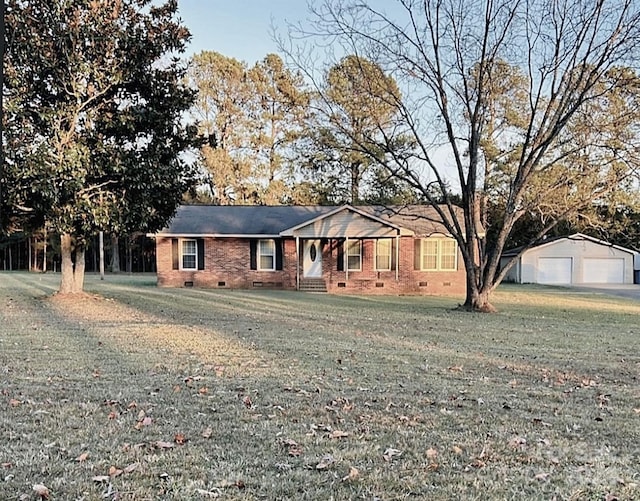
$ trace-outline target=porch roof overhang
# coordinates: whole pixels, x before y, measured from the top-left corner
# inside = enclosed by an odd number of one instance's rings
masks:
[[[280,232],[280,236],[287,237],[310,238],[381,238],[397,236],[413,236],[414,232],[368,213],[349,205],[345,205]]]

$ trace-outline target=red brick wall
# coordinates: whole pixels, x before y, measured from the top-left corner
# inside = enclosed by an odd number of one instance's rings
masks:
[[[295,240],[284,240],[283,264],[283,270],[269,271],[250,270],[250,247],[249,240],[234,238],[217,239],[209,238],[204,238],[205,256],[205,270],[172,270],[171,238],[164,238],[156,237],[156,248],[158,286],[184,287],[186,282],[192,282],[194,287],[253,288],[259,286],[273,288],[296,289],[295,250]]]
[[[171,238],[156,237],[157,278],[159,286],[184,287],[186,282],[192,282],[195,287],[216,287],[252,289],[259,286],[269,288],[296,289],[296,262],[295,239],[284,239],[283,271],[262,271],[250,270],[250,249],[248,240],[235,238],[221,239],[205,238],[205,270],[172,270]],[[333,239],[323,249],[323,275],[329,292],[339,294],[351,293],[382,294],[465,294],[465,274],[462,256],[458,258],[458,271],[446,272],[414,271],[414,242],[412,237],[401,237],[400,243],[398,280],[395,271],[374,271],[375,240],[363,240],[362,271],[349,271],[348,280],[346,271],[337,271],[337,248]]]
[[[337,250],[335,245],[329,245],[325,250],[323,265],[323,272],[328,291],[332,293],[401,294],[428,294],[432,295],[447,294],[464,294],[466,286],[466,277],[461,254],[458,258],[458,270],[449,272],[418,271],[414,269],[414,237],[401,237],[399,248],[398,277],[397,281],[395,269],[388,271],[375,271],[375,240],[363,240],[363,248],[362,271],[349,271],[347,281],[347,273],[343,271],[337,271]]]

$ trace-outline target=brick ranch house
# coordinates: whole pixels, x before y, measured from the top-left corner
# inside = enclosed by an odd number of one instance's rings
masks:
[[[465,290],[465,269],[456,241],[449,235],[434,209],[429,206],[413,206],[395,210],[378,207],[337,206],[181,206],[167,227],[155,234],[158,285],[164,287],[193,287],[243,289],[266,288],[337,293],[388,294],[462,294]]]

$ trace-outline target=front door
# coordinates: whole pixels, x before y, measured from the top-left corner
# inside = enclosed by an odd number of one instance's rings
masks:
[[[305,240],[303,243],[303,277],[315,277],[317,278],[322,277],[322,257],[321,240]]]

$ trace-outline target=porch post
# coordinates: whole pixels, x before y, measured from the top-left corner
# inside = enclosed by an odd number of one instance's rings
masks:
[[[300,290],[300,279],[299,258],[299,245],[300,241],[298,236],[296,236],[296,254],[295,252],[296,258],[296,290]]]
[[[396,238],[395,254],[396,252],[395,261],[395,269],[396,281],[400,280],[399,279],[399,235],[396,235],[395,240]]]
[[[345,281],[348,282],[349,276],[348,260],[349,238],[350,237],[346,236],[345,241],[345,248],[343,254],[343,263],[346,275]]]

